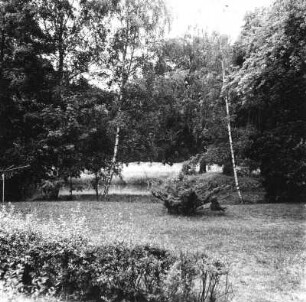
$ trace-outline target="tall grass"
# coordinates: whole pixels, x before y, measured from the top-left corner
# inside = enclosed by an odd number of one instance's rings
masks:
[[[38,219],[36,211],[26,214],[16,211],[15,206],[9,203],[8,205],[2,205],[0,212],[0,231],[5,232],[17,232],[19,231],[31,233],[38,233],[48,240],[54,240],[70,238],[89,238],[90,233],[85,216],[83,216],[79,205],[71,209],[68,214],[69,218],[67,223],[67,215],[61,215],[54,219],[52,216],[47,220],[42,221]]]

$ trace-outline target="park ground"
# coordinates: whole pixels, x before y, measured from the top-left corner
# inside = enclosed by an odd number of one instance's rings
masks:
[[[232,302],[287,302],[294,301],[301,302],[306,301],[306,280],[305,276],[306,254],[306,205],[302,203],[298,204],[263,204],[227,205],[227,211],[223,214],[215,213],[208,210],[196,217],[169,216],[161,203],[152,203],[149,197],[144,196],[135,198],[131,197],[120,202],[116,201],[104,202],[89,201],[33,202],[23,202],[14,204],[17,211],[21,211],[25,216],[35,214],[42,224],[50,219],[64,219],[69,223],[71,217],[71,212],[85,218],[91,239],[96,245],[114,241],[123,241],[133,244],[149,243],[169,249],[176,253],[180,251],[186,251],[192,253],[200,251],[206,253],[212,257],[220,258],[230,266],[230,277],[233,291]]]

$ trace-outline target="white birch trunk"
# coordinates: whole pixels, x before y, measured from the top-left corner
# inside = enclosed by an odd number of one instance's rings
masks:
[[[240,190],[238,178],[236,165],[235,160],[235,155],[233,145],[232,134],[231,127],[230,116],[229,101],[227,96],[226,94],[224,98],[226,107],[227,127],[229,140],[231,155],[233,171],[235,183],[235,185],[239,198],[240,202],[243,203],[243,200],[242,195]],[[225,80],[225,68],[223,58],[223,56],[221,62],[222,64],[222,81],[223,79],[222,88],[221,92],[222,91],[224,90]]]
[[[121,76],[121,80],[119,94],[119,105],[118,114],[120,114],[121,110],[121,103],[123,99],[123,92],[126,84],[131,74],[132,62],[133,64],[134,57],[135,45],[131,46],[131,54],[129,58],[127,58],[128,54],[128,49],[129,45],[127,44],[126,43],[122,56],[122,69],[126,71],[127,77],[128,78],[124,78],[124,72],[122,72]],[[106,182],[104,188],[103,197],[105,198],[108,194],[109,192],[109,188],[111,184],[114,173],[114,170],[117,163],[117,158],[120,140],[120,130],[121,132],[120,126],[117,126],[116,130],[114,150],[112,159],[111,164],[108,175],[106,177]],[[126,27],[128,30],[130,26],[129,22],[129,19],[127,19],[126,22]],[[128,41],[130,37],[126,36],[126,41]],[[133,39],[136,39],[136,35],[134,35]]]
[[[118,126],[117,125],[115,139],[114,150],[112,159],[108,175],[107,174],[106,182],[104,188],[103,197],[106,197],[108,194],[110,185],[111,185],[112,180],[114,173],[115,166],[117,162],[117,158],[119,145],[120,139],[120,127]]]

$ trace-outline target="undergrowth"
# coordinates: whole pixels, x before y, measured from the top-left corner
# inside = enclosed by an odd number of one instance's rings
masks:
[[[229,288],[227,267],[218,260],[210,259],[204,254],[189,255],[182,253],[178,256],[166,250],[148,245],[133,246],[118,242],[97,246],[88,241],[88,230],[86,223],[79,210],[72,212],[68,223],[62,218],[41,224],[34,214],[24,216],[15,212],[13,207],[7,207],[3,206],[0,212],[0,280],[8,292],[22,293],[31,297],[45,296],[62,298],[71,300],[112,301],[178,301],[197,301],[208,302],[219,301],[228,301]]]
[[[195,204],[190,205],[196,208],[199,204],[198,200],[205,201],[210,192],[218,188],[221,188],[214,194],[220,203],[231,204],[240,203],[236,190],[234,178],[220,173],[203,173],[205,174],[189,175],[182,175],[178,178],[171,178],[154,183],[150,192],[161,192],[162,194],[174,196],[179,196],[183,194],[187,191],[193,191],[199,199],[195,199]],[[246,203],[255,203],[263,200],[264,192],[260,182],[260,179],[255,177],[245,177],[239,177],[240,189]]]

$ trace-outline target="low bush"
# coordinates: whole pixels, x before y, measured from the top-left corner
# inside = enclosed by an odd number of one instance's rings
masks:
[[[159,248],[146,245],[142,246],[132,246],[121,243],[115,243],[102,246],[96,246],[90,243],[84,236],[76,219],[68,229],[63,232],[64,222],[60,221],[56,224],[51,223],[53,228],[42,226],[32,218],[25,219],[20,215],[15,214],[10,210],[3,208],[0,212],[0,279],[6,289],[12,290],[32,296],[49,295],[71,300],[112,301],[203,301],[227,301],[229,286],[227,282],[228,276],[228,269],[219,261],[211,260],[203,254],[191,255],[182,254],[178,256]],[[80,225],[85,223],[80,217]]]
[[[163,202],[164,205],[170,214],[181,215],[192,215],[196,214],[197,210],[202,204],[201,200],[198,197],[194,190],[187,188],[184,190],[175,190],[175,186],[169,188],[169,190],[165,189],[161,190],[152,189],[152,195]]]
[[[206,204],[211,204],[211,209],[224,211],[224,207],[221,207],[217,199],[216,194],[221,191],[231,190],[231,185],[223,181],[217,181],[214,178],[210,179],[205,176],[206,182],[201,182],[198,180],[203,178],[203,176],[186,176],[176,179],[169,179],[166,181],[158,184],[156,183],[152,190],[152,195],[162,201],[170,214],[187,215],[195,215],[202,206]],[[225,176],[220,174],[222,178]]]
[[[220,173],[204,173],[206,174],[190,175],[186,175],[173,179],[168,179],[164,181],[156,182],[152,188],[152,195],[162,201],[170,214],[193,215],[203,208],[201,207],[206,204],[213,204],[212,209],[224,211],[224,208],[219,204],[226,203],[240,203],[236,190],[234,178]],[[239,177],[240,188],[244,198],[248,202],[254,200],[254,202],[262,200],[260,194],[262,190],[260,179],[253,177],[245,177]]]

